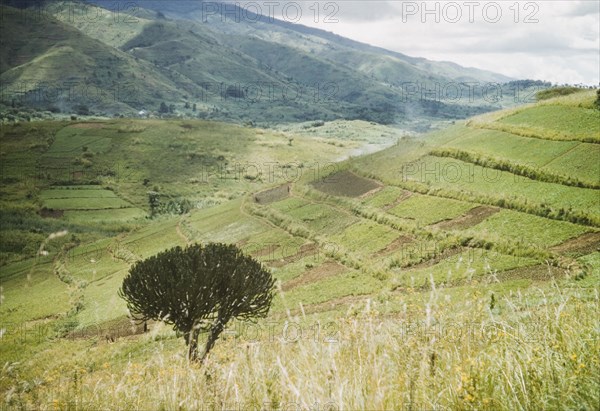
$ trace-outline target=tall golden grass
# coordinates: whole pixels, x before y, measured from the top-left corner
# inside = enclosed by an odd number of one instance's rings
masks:
[[[219,341],[203,367],[187,363],[183,341],[160,324],[150,333],[109,344],[92,343],[74,365],[61,365],[55,358],[53,366],[39,375],[37,388],[28,390],[17,389],[4,400],[15,406],[32,406],[37,409],[161,409],[218,410],[233,409],[294,410],[384,410],[546,410],[563,409],[596,410],[600,400],[600,349],[598,312],[599,304],[598,289],[562,290],[558,287],[512,293],[492,301],[489,294],[474,286],[465,288],[458,294],[433,286],[433,291],[422,295],[423,299],[407,299],[392,311],[385,301],[365,300],[342,315],[318,322],[317,317],[287,317],[282,321],[251,326],[233,325],[226,338]]]

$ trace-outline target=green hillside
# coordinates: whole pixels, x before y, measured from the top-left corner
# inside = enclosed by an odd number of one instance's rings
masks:
[[[291,404],[336,409],[593,409],[598,402],[597,377],[600,373],[597,314],[600,273],[600,226],[598,150],[600,112],[591,109],[596,93],[591,91],[479,117],[424,136],[408,137],[398,130],[362,122],[336,122],[275,131],[198,121],[117,120],[93,122],[36,123],[2,128],[2,315],[0,391],[10,407],[65,408],[75,397],[81,407],[220,409],[268,403],[275,409]],[[207,241],[233,242],[268,266],[278,281],[278,292],[268,318],[256,324],[232,323],[202,368],[190,366],[183,357],[184,341],[166,326],[151,323],[149,333],[129,321],[125,304],[116,294],[131,263],[173,246]],[[384,151],[335,163],[384,134],[396,144]],[[272,179],[255,167],[274,163],[281,166]],[[161,206],[154,211],[148,204],[148,191],[158,193]]]
[[[100,7],[84,2],[63,4],[43,3],[42,9],[32,7],[21,10],[3,6],[1,28],[3,46],[0,76],[4,86],[0,102],[0,116],[10,121],[32,117],[25,112],[30,108],[57,113],[87,115],[136,117],[140,116],[200,118],[239,123],[271,124],[338,119],[371,121],[383,124],[399,124],[416,131],[426,131],[433,125],[515,105],[514,90],[506,77],[449,63],[438,63],[411,57],[356,42],[318,30],[283,22],[250,24],[246,22],[221,24],[219,15],[204,23],[196,3],[180,2],[175,6],[153,1],[136,4],[125,4],[117,11],[114,3],[100,2]],[[497,99],[483,98],[484,85],[490,82],[502,82],[503,95]],[[446,96],[448,84],[460,88],[462,96]],[[465,82],[479,84],[471,92]],[[422,96],[428,90],[435,90],[434,95]]]
[[[185,95],[184,88],[194,86],[191,82],[175,81],[153,69],[152,65],[93,39],[68,25],[49,17],[36,21],[33,12],[21,11],[2,6],[3,20],[0,28],[3,41],[0,77],[3,83],[3,104],[19,104],[43,109],[86,114],[90,111],[107,115],[115,113],[132,113],[132,109],[140,109],[146,105],[153,105],[157,99],[180,99]]]

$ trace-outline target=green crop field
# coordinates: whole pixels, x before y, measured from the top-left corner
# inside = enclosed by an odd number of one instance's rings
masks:
[[[368,197],[363,200],[363,203],[377,208],[389,207],[396,203],[397,199],[402,198],[403,193],[405,192],[397,187],[390,186],[386,186],[381,190],[373,195]]]
[[[460,252],[444,259],[438,263],[430,267],[418,268],[407,270],[400,274],[399,287],[428,287],[433,279],[434,283],[447,284],[455,284],[461,282],[476,280],[477,281],[494,281],[494,277],[499,272],[505,272],[516,268],[529,266],[536,263],[535,259],[523,258],[475,249],[465,249]]]
[[[347,228],[340,233],[331,237],[333,241],[338,242],[351,251],[364,256],[372,256],[378,251],[384,248],[397,237],[397,233],[393,230],[381,224],[378,224],[371,221],[363,221],[352,225]]]
[[[551,160],[541,168],[564,175],[570,175],[588,182],[597,182],[600,176],[600,162],[596,161],[600,156],[600,148],[598,144],[582,143],[561,155]]]
[[[597,110],[562,106],[563,105],[543,105],[505,117],[500,120],[501,123],[519,126],[529,127],[533,130],[539,130],[542,136],[549,135],[556,135],[563,136],[564,139],[573,139],[578,140],[591,138],[596,140],[600,140],[600,116]]]
[[[596,207],[598,203],[598,191],[593,189],[578,188],[538,181],[503,171],[479,166],[454,159],[426,156],[419,160],[419,166],[422,171],[415,177],[408,174],[407,179],[423,183],[433,188],[437,188],[458,193],[465,192],[498,198],[515,198],[535,204],[545,204],[558,209],[572,209],[591,216],[596,221],[600,221],[600,212]],[[433,170],[432,174],[426,171]]]
[[[464,202],[436,197],[419,195],[413,195],[388,211],[390,213],[400,217],[416,220],[419,224],[426,225],[432,224],[442,220],[451,219],[463,214],[473,207],[473,203]]]
[[[547,164],[557,157],[566,153],[582,143],[572,141],[547,141],[536,139],[523,137],[504,132],[492,130],[472,129],[464,127],[456,126],[458,130],[462,131],[460,138],[450,141],[444,145],[447,146],[471,151],[497,157],[508,159],[511,161],[531,164],[540,167]],[[536,153],[536,155],[531,155],[531,153]]]
[[[310,204],[288,211],[286,214],[300,221],[311,229],[319,233],[333,233],[342,231],[357,221],[353,216],[335,209],[329,206],[320,204]]]
[[[69,210],[64,213],[65,220],[77,224],[110,222],[123,221],[127,221],[145,218],[148,214],[146,212],[138,208],[124,208],[114,209],[99,210],[87,210],[83,211],[79,210]]]
[[[590,230],[591,229],[583,226],[561,221],[549,221],[543,218],[509,210],[502,210],[501,212],[489,217],[481,223],[470,229],[494,237],[498,237],[511,238],[542,247],[546,247],[561,243],[570,238],[578,236]]]
[[[300,303],[306,305],[317,304],[348,296],[367,295],[377,291],[380,285],[378,281],[372,277],[365,277],[356,272],[348,272],[326,278],[314,283],[300,286],[295,288],[289,292],[282,294],[281,299],[274,302],[274,312],[282,311],[284,307],[288,308],[296,308]]]
[[[85,210],[94,209],[104,209],[123,208],[130,207],[131,204],[118,198],[102,197],[98,198],[90,197],[81,198],[73,197],[71,198],[47,198],[43,203],[45,207],[52,209],[73,210],[77,210],[81,209]]]
[[[109,149],[112,139],[110,138],[94,135],[87,135],[82,133],[75,129],[74,131],[57,133],[54,144],[51,147],[46,154],[49,157],[56,157],[61,155],[68,156],[73,156],[89,150],[92,152],[103,152]]]
[[[102,189],[101,187],[87,186],[54,186],[46,190],[40,192],[40,199],[59,199],[82,198],[117,198],[117,195],[113,191]]]

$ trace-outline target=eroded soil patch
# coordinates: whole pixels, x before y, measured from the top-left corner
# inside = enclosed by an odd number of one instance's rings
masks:
[[[345,170],[330,175],[312,184],[316,189],[330,195],[350,197],[359,197],[368,193],[374,190],[382,187],[382,185],[377,181],[361,177],[350,171]]]
[[[567,254],[571,253],[576,254],[583,255],[591,253],[595,251],[600,251],[600,232],[593,232],[591,233],[587,233],[575,238],[570,239],[552,248],[551,250],[561,254]]]
[[[284,185],[263,191],[258,193],[254,195],[254,201],[259,204],[268,204],[286,199],[290,194],[290,188],[289,184],[284,184]]]
[[[44,218],[61,218],[64,214],[64,210],[59,210],[44,208],[43,207],[40,211],[40,216]]]
[[[389,244],[383,249],[379,250],[376,254],[378,256],[384,256],[388,255],[392,253],[404,245],[414,242],[414,239],[408,236],[401,235]]]
[[[470,210],[465,214],[451,220],[447,220],[431,225],[434,227],[445,230],[456,229],[465,229],[477,225],[492,215],[500,211],[499,208],[487,206],[479,206]]]

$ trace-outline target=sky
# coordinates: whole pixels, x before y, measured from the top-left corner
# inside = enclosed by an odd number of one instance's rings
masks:
[[[284,0],[276,2],[281,9],[273,8],[275,17],[330,31],[349,38],[412,56],[441,61],[451,61],[464,66],[489,70],[512,77],[544,80],[559,83],[598,85],[600,81],[600,0],[534,1],[380,1],[376,0],[294,1],[300,6],[301,18],[297,17],[297,7]],[[243,8],[245,1],[238,1]]]

